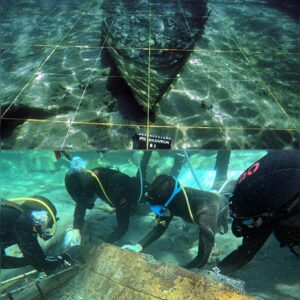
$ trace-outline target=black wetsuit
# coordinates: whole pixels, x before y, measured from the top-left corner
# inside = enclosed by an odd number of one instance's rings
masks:
[[[275,151],[265,156],[250,167],[241,175],[238,181],[231,200],[231,212],[237,217],[233,219],[232,230],[235,235],[239,237],[243,237],[242,245],[236,250],[231,253],[220,262],[218,266],[222,274],[229,274],[237,270],[250,261],[263,245],[273,231],[281,246],[288,246],[294,251],[293,247],[300,244],[300,151]],[[261,216],[262,224],[257,227],[250,228],[242,223],[238,217],[258,217]]]
[[[103,168],[97,168],[92,170],[98,177],[105,191],[111,202],[110,203],[99,186],[95,186],[97,196],[111,206],[116,208],[117,228],[113,232],[105,241],[113,243],[119,239],[127,232],[131,213],[135,210],[140,192],[140,184],[138,180],[113,169]],[[73,229],[82,229],[83,224],[87,207],[83,199],[78,201],[77,202],[74,215]]]
[[[195,224],[199,226],[199,236],[198,253],[195,259],[185,266],[187,268],[192,268],[196,267],[199,268],[206,264],[214,244],[214,237],[217,230],[222,226],[225,232],[228,230],[227,225],[227,220],[228,210],[222,197],[214,193],[188,188],[184,188],[187,194]],[[143,249],[162,236],[168,227],[174,215],[177,216],[190,223],[193,222],[191,218],[183,192],[182,191],[176,195],[168,207],[171,213],[171,217],[157,217],[158,224],[154,228],[149,234],[138,243],[142,245]]]
[[[103,187],[106,194],[112,203],[109,202],[95,178],[93,178],[93,187],[95,195],[111,206],[116,208],[117,227],[109,236],[105,238],[105,242],[113,243],[119,240],[127,231],[129,226],[130,216],[135,212],[141,191],[140,180],[140,176],[139,171],[135,177],[131,177],[117,170],[108,168],[96,168],[92,170],[99,179]],[[80,199],[76,198],[76,207],[74,213],[73,229],[82,229],[87,208],[91,209],[93,207],[87,207],[86,200],[84,196]],[[146,174],[146,168],[151,155],[150,151],[142,157],[141,166],[142,178],[145,178]]]
[[[17,205],[8,203],[4,200],[0,200],[1,203],[0,208],[0,234],[1,256],[1,268],[7,269],[10,268],[16,268],[31,265],[39,271],[44,271],[47,273],[56,268],[64,263],[64,258],[61,256],[46,256],[38,242],[37,235],[33,230],[33,226],[32,221],[26,213],[19,209]],[[24,257],[15,257],[6,255],[5,248],[16,244],[18,245]]]

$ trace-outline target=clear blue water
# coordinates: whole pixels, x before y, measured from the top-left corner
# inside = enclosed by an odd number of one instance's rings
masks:
[[[0,169],[1,197],[5,199],[30,196],[34,194],[40,194],[52,200],[58,209],[59,222],[57,235],[60,236],[72,223],[74,203],[66,191],[64,185],[64,177],[69,168],[69,163],[63,160],[57,161],[53,151],[30,151],[0,151]],[[278,242],[272,237],[251,263],[236,273],[233,277],[246,282],[246,292],[264,299],[298,299],[300,289],[298,272],[299,262],[288,249],[280,248]],[[185,240],[195,236],[195,244],[198,236],[197,228],[178,219],[173,221],[168,230],[162,238],[144,251],[148,254],[153,255],[155,259],[164,263],[179,265],[186,263],[195,253],[197,246],[187,246]],[[137,167],[133,162],[133,151],[112,151],[98,153],[94,152],[75,152],[88,161],[87,167],[108,166],[117,168],[122,172],[132,176],[136,175]],[[188,151],[188,157],[203,190],[210,190],[214,179],[214,168],[217,151]],[[134,243],[147,233],[153,225],[154,218],[147,207],[141,207],[139,212],[132,218],[130,229],[117,246]],[[266,151],[232,151],[228,172],[228,179],[235,179],[250,165],[265,154]],[[163,151],[154,152],[148,166],[148,175],[147,180],[152,181],[155,176],[163,173],[170,174],[173,164],[175,152]],[[230,232],[224,235],[216,234],[216,243],[209,261],[205,269],[209,269],[215,265],[216,260],[220,259],[237,247],[241,241],[234,237]],[[115,216],[103,210],[103,201],[97,200],[96,208],[88,212],[86,220],[91,223],[95,222],[98,224],[97,231],[100,235],[108,232],[116,225]],[[65,297],[72,297],[69,299],[79,299],[86,290],[87,286],[82,286],[74,279],[57,290],[49,299],[61,299]],[[180,175],[180,182],[185,186],[198,187],[186,161]],[[3,280],[23,272],[23,269],[10,271],[6,270],[1,270],[1,276]],[[51,240],[43,244],[46,250]]]

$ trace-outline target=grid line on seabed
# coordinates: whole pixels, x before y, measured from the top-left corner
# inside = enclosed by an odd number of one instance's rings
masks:
[[[217,126],[194,126],[172,125],[138,124],[119,123],[101,122],[74,121],[72,125],[90,125],[108,127],[112,127],[135,128],[147,128],[149,125],[149,128],[156,128],[177,129],[201,129],[212,130],[221,129]],[[263,130],[272,131],[282,131],[299,132],[300,128],[276,128],[254,127],[224,127],[225,129],[230,130],[237,130],[235,131],[246,130],[259,131]],[[41,123],[66,124],[64,125],[69,126],[70,120],[62,121],[64,120],[55,120],[31,118],[2,118],[2,120],[11,121],[23,121]]]
[[[191,33],[191,29],[188,22],[188,19],[185,14],[182,5],[181,0],[177,0],[177,2],[180,8],[181,14],[182,14],[185,21],[185,24],[187,31]],[[223,128],[220,123],[220,126],[217,127],[220,132],[222,132],[226,137],[226,129]],[[186,88],[184,86],[184,90],[185,94],[188,94],[188,92]],[[195,45],[195,41],[191,34],[193,45]],[[203,66],[201,66],[203,74],[204,73],[205,73]],[[206,79],[206,83],[208,83],[207,77]]]
[[[181,11],[180,13],[168,14],[169,13],[162,14],[158,14],[152,13],[152,17],[161,17],[165,18],[178,17],[182,17],[181,15]],[[144,13],[131,13],[125,12],[127,13],[122,13],[122,16],[136,16],[140,17],[144,16],[148,16],[148,14]],[[111,13],[112,14],[105,12],[107,13],[102,13],[100,12],[99,14],[91,13],[84,13],[84,15],[89,16],[96,16],[94,15],[101,16],[112,16],[115,14]],[[290,19],[287,17],[272,17],[272,16],[268,18],[273,18],[277,21],[285,21],[290,22]],[[188,19],[193,19],[193,20],[209,18],[206,16],[187,16]],[[250,17],[253,21],[254,19],[257,20],[264,19],[264,17],[258,16],[252,16],[254,17]]]
[[[239,44],[237,40],[234,35],[230,32],[229,32],[231,35],[236,45],[240,51],[241,54],[253,70],[255,73],[261,80],[263,88],[271,97],[276,103],[279,106],[280,110],[285,117],[289,118],[289,116],[282,106],[277,98],[274,94],[271,89],[265,82],[260,75],[260,73],[257,69],[252,63],[250,58],[249,58],[245,52]],[[296,125],[295,123],[295,127],[296,129]]]
[[[148,78],[147,85],[148,83],[147,90],[147,119],[146,138],[146,148],[148,151],[150,128],[150,94],[151,88],[150,90],[151,82],[151,23],[152,19],[151,12],[152,14],[151,5],[151,0],[149,0],[149,23],[148,42],[148,49],[149,47],[148,54]]]
[[[168,14],[167,13],[161,14],[153,13],[152,11],[152,17],[162,17],[166,18],[173,17],[182,17],[181,15],[181,11],[180,13]],[[112,13],[111,14],[106,12],[105,13],[99,12],[100,13],[83,12],[82,15],[85,16],[113,16],[116,14]],[[121,14],[124,16],[140,16],[138,17],[144,16],[148,16],[148,13],[130,13],[126,12]],[[273,18],[277,21],[285,21],[290,22],[290,18],[286,17],[280,17],[276,16],[272,17],[272,16],[268,18]],[[187,18],[192,19],[204,19],[208,17],[206,16],[187,16]],[[264,19],[264,17],[259,16],[256,16],[252,17],[249,18],[257,20],[261,19]],[[49,17],[47,16],[46,16],[40,21],[42,21],[47,18]],[[52,13],[58,9],[57,7]],[[179,1],[177,0],[176,0],[174,1]]]
[[[18,99],[31,83],[35,78],[36,76],[58,48],[63,41],[64,40],[66,39],[72,30],[83,16],[83,12],[82,12],[69,29],[63,36],[60,40],[57,45],[54,46],[54,48],[50,53],[40,65],[36,70],[29,80],[23,87],[17,95],[6,109],[1,116],[1,119],[4,119],[3,118],[8,111],[9,111],[11,107]],[[96,0],[94,0],[85,7],[84,11],[90,7],[93,3]]]
[[[67,139],[70,131],[75,120],[76,116],[78,112],[82,102],[87,89],[89,85],[93,74],[94,74],[95,68],[101,58],[101,53],[102,55],[103,48],[106,43],[109,36],[110,30],[109,28],[107,35],[104,39],[102,46],[101,48],[100,46],[100,50],[96,60],[88,78],[87,82],[85,86],[79,102],[77,106],[73,117],[72,120],[69,120],[67,132],[61,146],[61,149],[63,149]]]
[[[165,52],[171,51],[199,53],[205,52],[208,53],[241,53],[240,50],[233,50],[211,49],[196,49],[198,48],[191,49],[169,48],[151,48],[150,50],[154,52],[155,51],[167,51]],[[84,49],[90,49],[94,50],[101,49],[111,49],[113,47],[97,46],[91,46],[79,44],[77,45],[63,45],[41,44],[27,44],[23,46],[26,47],[49,48],[56,48],[56,50],[61,49],[75,48]],[[260,51],[254,50],[252,51],[248,51],[252,54],[263,54],[286,55],[300,55],[300,51],[296,52],[292,51],[279,51],[281,50],[273,51],[265,50],[267,51]],[[129,50],[150,51],[149,48],[133,47],[123,47],[121,48],[115,47],[112,49],[122,50]],[[15,44],[11,44],[1,43],[0,47],[10,47]]]
[[[218,80],[218,82],[242,82],[253,82],[253,79],[229,79],[226,78]],[[119,75],[107,75],[107,77],[112,78],[126,78],[145,79],[149,77],[137,76],[133,76],[125,75],[127,76]],[[64,73],[46,73],[46,72],[42,74],[44,74],[50,76],[66,76],[66,74]],[[299,80],[285,80],[282,82],[289,83],[299,83]],[[174,80],[178,78],[178,76],[176,77],[163,77],[166,79],[170,79]],[[195,78],[193,77],[186,77],[185,75],[184,79],[187,80],[192,80]],[[184,90],[176,89],[178,91],[186,91],[186,87]],[[211,72],[206,71],[206,74],[210,74]],[[27,99],[30,99],[31,97],[26,96]],[[259,89],[263,90],[263,88],[256,88]],[[11,72],[14,73],[16,72]]]

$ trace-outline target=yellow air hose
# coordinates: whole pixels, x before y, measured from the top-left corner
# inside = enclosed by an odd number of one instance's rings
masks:
[[[183,192],[187,205],[188,209],[192,222],[193,220],[194,225],[195,223],[192,211],[191,212],[190,204],[188,198],[188,197],[185,190],[183,186],[181,186],[181,188]]]
[[[99,186],[104,195],[108,201],[111,205],[112,206],[114,207],[115,206],[106,193],[103,186],[101,182],[95,173],[90,170],[87,169],[83,169],[84,171],[88,173],[93,177],[95,178],[98,183]]]

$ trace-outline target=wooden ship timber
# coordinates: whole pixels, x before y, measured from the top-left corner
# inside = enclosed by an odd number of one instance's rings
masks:
[[[58,271],[45,278],[30,278],[37,275],[37,271],[32,271],[7,280],[1,283],[0,299],[7,300],[34,300],[45,299],[49,300],[64,299],[101,299],[148,300],[165,299],[163,300],[197,299],[208,300],[213,299],[220,300],[224,299],[239,300],[254,300],[255,298],[247,294],[242,290],[227,283],[223,278],[221,280],[204,274],[192,272],[174,265],[165,264],[158,261],[149,255],[132,252],[103,242],[99,230],[99,223],[93,218],[88,218],[83,231],[81,249],[81,264],[76,264]]]
[[[118,71],[129,87],[135,99],[144,110],[148,112],[148,104],[150,111],[154,111],[156,105],[162,98],[178,75],[185,63],[188,57],[193,50],[195,44],[200,38],[204,30],[204,26],[208,17],[207,0],[189,0],[167,1],[153,2],[151,5],[148,0],[105,0],[102,7],[104,15],[102,30],[104,44],[113,60]]]

